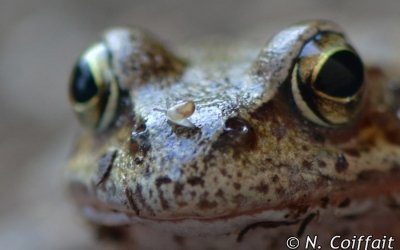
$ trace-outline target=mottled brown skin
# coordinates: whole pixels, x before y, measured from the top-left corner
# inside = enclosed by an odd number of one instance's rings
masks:
[[[114,68],[126,81],[120,83],[122,91],[119,110],[115,123],[105,132],[82,130],[67,168],[68,189],[86,216],[94,223],[117,226],[139,223],[167,230],[167,235],[178,235],[171,248],[183,245],[192,238],[178,238],[182,236],[196,236],[193,241],[199,240],[197,236],[215,237],[229,233],[234,236],[224,236],[232,248],[241,249],[240,244],[250,244],[248,238],[255,224],[266,225],[298,225],[316,211],[334,230],[356,230],[353,226],[335,225],[335,211],[366,201],[373,203],[368,210],[359,211],[357,205],[345,214],[363,215],[368,211],[385,211],[387,202],[394,200],[396,205],[400,191],[400,123],[396,113],[399,103],[396,93],[390,92],[385,76],[379,69],[369,68],[365,72],[366,90],[362,110],[355,120],[343,126],[325,127],[311,123],[301,114],[293,101],[290,85],[291,70],[303,43],[319,30],[331,30],[341,32],[337,26],[328,22],[308,22],[292,26],[269,42],[257,57],[258,49],[224,45],[211,48],[186,48],[175,58],[171,53],[158,49],[159,57],[173,63],[173,67],[154,67],[145,64],[146,73],[142,72],[140,62],[134,69],[129,67],[120,59]],[[173,101],[192,100],[196,105],[195,113],[189,118],[196,128],[188,128],[173,123],[162,113],[153,111],[154,108],[166,108],[166,98]],[[217,224],[214,231],[197,227],[191,228],[189,221]],[[289,235],[297,230],[279,229],[274,229],[280,236],[279,246],[285,242],[285,233]],[[124,244],[137,237],[137,228],[122,230],[129,235]],[[270,211],[285,211],[275,218],[263,218],[260,214]],[[99,162],[110,154],[114,156],[106,167]],[[389,217],[399,221],[399,210],[392,211]],[[136,70],[141,79],[132,80],[130,70]],[[236,243],[236,236],[242,229],[247,231],[239,236],[245,243]],[[387,225],[387,230],[400,238],[400,232]],[[128,46],[135,46],[147,35],[142,35]],[[271,240],[263,246],[277,249]],[[255,215],[253,220],[239,219],[247,215]],[[318,232],[319,228],[311,223],[311,232]],[[374,216],[366,216],[368,223],[374,223]],[[147,56],[123,54],[132,58]],[[238,219],[240,223],[229,223],[230,219]],[[126,218],[116,220],[112,214]],[[227,221],[226,226],[221,226],[222,221]]]

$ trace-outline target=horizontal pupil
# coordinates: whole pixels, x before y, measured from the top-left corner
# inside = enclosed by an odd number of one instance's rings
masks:
[[[345,50],[339,51],[330,56],[324,64],[321,69],[313,86],[318,90],[330,96],[342,98],[349,97],[353,96],[360,88],[363,82],[363,66],[361,61],[357,55],[350,51]]]
[[[71,88],[73,97],[76,102],[83,103],[87,102],[93,98],[97,94],[98,90],[97,85],[96,85],[89,65],[86,60],[80,59],[77,63],[73,75],[73,79]]]

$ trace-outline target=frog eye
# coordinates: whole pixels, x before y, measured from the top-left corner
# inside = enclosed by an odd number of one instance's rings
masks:
[[[357,116],[361,108],[365,88],[363,64],[357,53],[346,41],[344,37],[340,34],[332,32],[320,32],[310,39],[303,47],[292,71],[291,84],[293,97],[296,105],[304,117],[315,123],[323,126],[340,125],[350,122]]]
[[[90,128],[98,131],[102,131],[109,127],[116,116],[118,106],[119,92],[118,82],[112,72],[109,59],[110,58],[107,47],[104,43],[100,42],[89,48],[81,57],[76,64],[72,73],[69,85],[69,95],[71,104],[74,111],[83,125]]]

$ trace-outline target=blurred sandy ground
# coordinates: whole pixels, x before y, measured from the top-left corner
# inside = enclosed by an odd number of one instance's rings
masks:
[[[343,26],[364,58],[381,66],[389,66],[394,76],[398,69],[400,54],[400,4],[399,0],[385,1],[360,1],[328,0],[300,1],[288,0],[271,2],[265,1],[217,1],[213,0],[193,1],[178,0],[166,1],[126,1],[82,0],[66,1],[20,0],[9,1],[1,0],[0,7],[0,248],[9,250],[20,249],[56,250],[79,249],[93,249],[92,236],[75,215],[73,206],[66,202],[60,181],[61,171],[69,151],[74,132],[78,127],[70,110],[66,94],[66,85],[71,67],[79,54],[91,43],[104,28],[122,24],[135,24],[150,30],[173,46],[182,41],[210,34],[219,34],[232,38],[248,34],[257,29],[260,35],[267,37],[285,27],[300,20],[319,18],[334,20]]]

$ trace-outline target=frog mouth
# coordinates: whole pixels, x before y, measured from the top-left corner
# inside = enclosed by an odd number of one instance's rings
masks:
[[[293,220],[293,219],[284,218],[289,211],[287,208],[279,211],[271,210],[255,214],[223,218],[207,219],[196,219],[192,218],[169,220],[157,220],[132,216],[124,212],[100,210],[92,206],[83,206],[81,211],[85,217],[92,221],[109,226],[115,226],[141,224],[160,229],[182,236],[204,236],[221,235],[240,230],[250,225],[263,221],[267,221],[272,225],[276,226],[297,224],[301,218]]]
[[[98,209],[92,206],[83,206],[81,209],[82,214],[89,220],[105,226],[119,227],[117,226],[130,226],[139,224],[162,230],[180,236],[187,236],[191,237],[196,236],[206,237],[211,236],[225,235],[233,232],[237,232],[237,241],[241,241],[245,233],[250,230],[259,226],[265,228],[272,228],[289,226],[293,226],[300,237],[308,223],[315,218],[337,218],[337,219],[354,217],[355,215],[364,214],[368,211],[377,211],[376,202],[372,199],[353,202],[352,207],[342,208],[335,206],[329,206],[323,209],[316,207],[309,208],[307,212],[295,219],[286,218],[288,214],[292,211],[288,208],[279,210],[269,210],[253,214],[243,214],[239,216],[225,218],[203,219],[194,219],[194,218],[170,220],[157,220],[132,216],[128,213],[123,212]],[[378,210],[382,209],[381,205]]]
[[[133,210],[129,205],[130,201],[126,199],[126,204],[118,204],[101,201],[101,194],[95,191],[98,187],[91,185],[87,186],[79,182],[70,182],[69,189],[75,200],[79,205],[82,214],[91,221],[97,224],[111,226],[117,226],[141,224],[165,230],[181,236],[196,236],[219,235],[239,231],[256,223],[268,223],[268,225],[287,225],[298,224],[312,214],[330,217],[337,215],[341,217],[359,215],[374,208],[383,209],[389,209],[387,197],[393,197],[392,207],[400,204],[400,196],[395,199],[395,194],[400,194],[400,187],[398,183],[398,178],[400,171],[392,171],[391,176],[374,172],[360,176],[361,179],[341,185],[341,191],[331,192],[325,196],[306,199],[300,199],[289,202],[281,201],[279,205],[252,209],[238,213],[233,213],[226,215],[219,215],[215,213],[210,213],[206,216],[198,216],[194,212],[194,216],[163,213],[171,211],[160,211],[164,214],[152,215]],[[339,185],[333,182],[330,185]]]
[[[302,206],[298,206],[283,205],[278,207],[257,210],[217,217],[201,218],[197,217],[165,218],[154,218],[139,216],[133,211],[102,203],[95,199],[82,194],[82,186],[76,185],[74,190],[79,192],[80,195],[74,197],[80,205],[80,213],[89,220],[97,224],[114,227],[140,224],[155,228],[161,229],[180,236],[203,236],[222,235],[233,232],[240,232],[261,224],[265,227],[272,227],[296,225],[301,228],[303,224],[317,216],[323,218],[331,217],[338,218],[344,218],[367,214],[367,212],[384,209],[388,210],[392,207],[400,205],[400,189],[395,196],[393,187],[397,184],[392,182],[384,188],[379,188],[375,189],[375,194],[370,192],[368,196],[358,194],[344,196],[341,192],[337,197],[333,196],[329,197],[325,204],[315,203],[305,207],[303,211],[298,210]],[[385,197],[381,194],[386,193]],[[390,200],[386,198],[390,196]],[[392,202],[388,205],[388,201]]]

